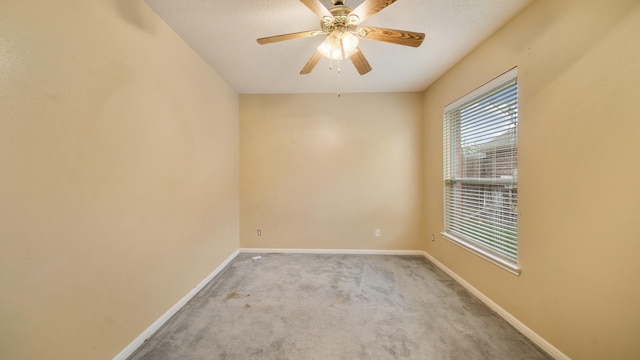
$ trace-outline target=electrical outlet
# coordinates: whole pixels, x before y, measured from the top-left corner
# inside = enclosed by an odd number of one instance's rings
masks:
[[[435,240],[434,235],[435,234],[432,234],[431,239],[433,242]]]
[[[376,237],[380,237],[381,235],[381,230],[379,229],[375,229],[375,235]]]
[[[261,229],[257,229],[257,236],[261,236]]]

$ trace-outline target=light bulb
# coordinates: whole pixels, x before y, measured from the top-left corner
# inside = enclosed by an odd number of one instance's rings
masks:
[[[342,60],[348,58],[356,52],[359,41],[358,37],[348,31],[342,31],[336,29],[329,34],[323,43],[318,47],[318,51],[325,57],[335,60]]]

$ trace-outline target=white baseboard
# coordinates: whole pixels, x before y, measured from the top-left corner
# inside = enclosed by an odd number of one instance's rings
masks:
[[[508,322],[525,336],[555,359],[560,360],[571,360],[570,358],[546,340],[524,324],[514,316],[507,311],[492,300],[450,269],[426,252],[422,252],[425,257],[443,271],[453,278],[457,282],[470,292]]]
[[[239,250],[237,250],[232,254],[212,272],[186,295],[174,305],[151,325],[145,330],[117,355],[112,360],[124,360],[128,357],[167,321],[177,312],[206,285],[223,269],[239,254]]]
[[[411,255],[424,256],[424,252],[420,250],[378,250],[356,249],[299,249],[277,248],[241,248],[238,250],[242,253],[282,253],[305,254],[346,254],[369,255]]]

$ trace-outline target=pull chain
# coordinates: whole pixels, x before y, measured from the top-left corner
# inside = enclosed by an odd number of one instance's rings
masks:
[[[338,65],[337,69],[338,79],[338,97],[341,97],[341,87],[342,83],[341,78],[341,60],[337,60]],[[333,69],[333,59],[330,59],[330,64],[329,68],[331,72]]]
[[[341,61],[338,61],[338,97],[341,97]]]

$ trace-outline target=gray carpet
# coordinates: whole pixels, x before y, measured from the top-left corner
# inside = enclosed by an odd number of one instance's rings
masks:
[[[210,283],[132,355],[129,359],[349,359],[510,359],[551,359],[547,355],[496,314],[426,259],[418,256],[276,254],[259,254],[263,258],[253,261],[254,254],[240,254]]]

